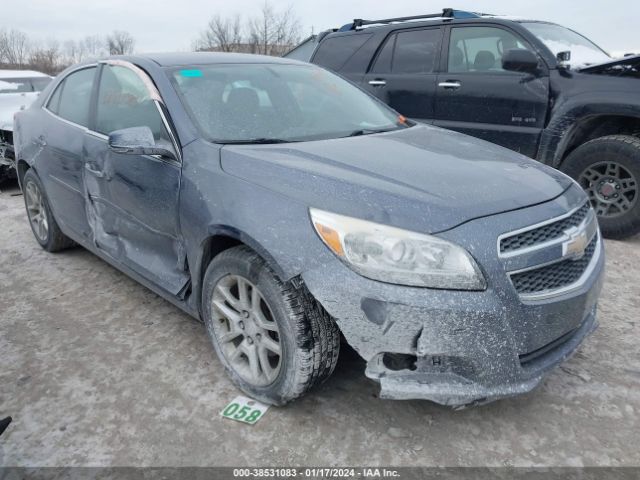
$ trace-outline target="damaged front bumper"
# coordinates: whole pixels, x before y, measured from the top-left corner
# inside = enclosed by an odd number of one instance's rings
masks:
[[[470,222],[442,236],[464,246],[464,239],[475,239],[469,249],[484,270],[489,286],[485,291],[454,291],[407,287],[377,282],[359,276],[338,260],[304,273],[303,280],[312,294],[336,320],[347,341],[367,362],[366,375],[380,383],[381,397],[395,399],[427,399],[443,405],[458,406],[486,402],[531,391],[541,382],[546,373],[569,357],[589,334],[597,327],[596,308],[603,281],[604,251],[600,239],[587,277],[576,288],[557,296],[529,303],[518,296],[495,249],[497,235],[560,215],[584,200],[581,193],[576,199],[563,199],[529,209],[524,219],[520,211]]]

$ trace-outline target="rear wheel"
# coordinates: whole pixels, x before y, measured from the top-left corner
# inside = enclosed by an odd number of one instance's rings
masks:
[[[570,154],[563,164],[562,170],[576,180],[588,194],[590,201],[598,216],[600,226],[605,237],[612,238],[624,238],[640,232],[640,155],[640,139],[632,136],[620,135],[613,135],[592,140],[579,147]]]
[[[25,174],[22,182],[25,205],[31,228],[36,239],[41,246],[46,250],[50,252],[55,252],[75,245],[74,242],[63,234],[53,216],[42,184],[36,173],[30,169]]]
[[[234,383],[249,396],[269,404],[282,405],[298,397],[330,376],[334,369],[338,358],[340,339],[339,331],[334,321],[311,296],[304,287],[297,288],[292,283],[282,283],[269,268],[261,257],[247,247],[241,246],[227,250],[216,257],[208,267],[203,284],[202,310],[207,330],[217,354]]]

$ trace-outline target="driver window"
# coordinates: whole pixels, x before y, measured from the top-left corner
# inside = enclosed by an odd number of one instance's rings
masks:
[[[459,27],[452,29],[449,48],[448,67],[448,72],[470,72],[507,73],[502,67],[502,56],[504,52],[513,49],[529,49],[526,45],[514,35],[506,30],[490,27]]]
[[[132,127],[146,126],[150,128],[153,133],[156,144],[173,149],[172,143],[155,103],[151,98],[145,85],[134,71],[125,67],[109,65],[103,65],[98,95],[96,125],[96,130],[106,135],[113,131]]]

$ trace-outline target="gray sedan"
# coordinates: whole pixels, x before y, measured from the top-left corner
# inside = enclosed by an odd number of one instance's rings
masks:
[[[279,405],[295,399],[330,376],[338,359],[341,334],[367,362],[366,375],[380,382],[383,398],[420,398],[455,406],[488,401],[532,390],[549,370],[567,358],[596,326],[596,305],[602,282],[604,255],[596,218],[583,191],[565,175],[512,152],[468,136],[411,122],[348,82],[316,66],[290,60],[244,55],[203,53],[117,57],[74,66],[59,75],[30,108],[17,115],[15,129],[17,168],[33,233],[44,249],[54,252],[78,243],[205,323],[216,353],[238,387],[258,400]]]

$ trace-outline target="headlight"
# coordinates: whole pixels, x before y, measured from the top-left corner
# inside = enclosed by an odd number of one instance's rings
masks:
[[[448,241],[429,235],[421,234],[362,220],[330,213],[315,209],[310,209],[311,219],[316,231],[325,244],[341,259],[355,271],[363,276],[388,283],[444,289],[469,290],[482,290],[486,288],[485,279],[473,258],[462,248]]]

